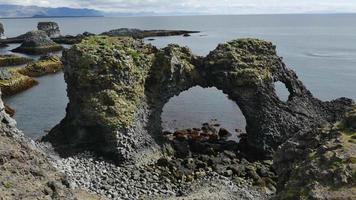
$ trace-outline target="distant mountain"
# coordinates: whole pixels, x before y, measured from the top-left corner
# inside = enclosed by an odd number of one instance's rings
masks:
[[[63,7],[57,8],[50,8],[34,6],[24,6],[14,5],[4,4],[0,4],[0,18],[7,18],[28,17],[53,17],[58,16],[62,17],[77,16],[83,16],[87,17],[92,16],[102,16],[105,14],[101,12],[93,9],[79,9]]]

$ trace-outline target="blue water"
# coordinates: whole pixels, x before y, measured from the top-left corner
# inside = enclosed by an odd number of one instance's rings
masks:
[[[63,18],[41,19],[4,19],[0,20],[4,24],[6,36],[15,36],[36,28],[37,21],[55,21],[59,23],[62,34],[77,34],[85,31],[100,33],[111,29],[124,27],[146,29],[177,29],[198,30],[203,32],[187,37],[178,36],[174,37],[157,38],[149,42],[159,47],[163,47],[170,43],[175,43],[188,46],[198,55],[206,55],[220,43],[238,38],[249,37],[255,37],[271,41],[276,44],[279,55],[283,57],[286,64],[297,72],[299,77],[315,96],[323,100],[331,100],[338,97],[344,96],[356,99],[356,15],[348,14],[339,14],[337,15],[261,15],[227,16],[153,17],[88,18]],[[204,89],[197,87],[191,89],[172,99],[165,107],[162,115],[163,125],[166,129],[197,126],[206,121],[213,119],[218,119],[219,123],[231,130],[244,127],[244,120],[237,106],[226,97],[222,92],[212,88]],[[65,106],[67,100],[62,73],[52,76],[47,76],[39,79],[40,85],[23,93],[5,100],[18,111],[16,117],[20,128],[33,138],[44,134],[43,129],[49,129],[63,119]],[[284,86],[280,85],[278,90],[281,95],[281,100],[289,95],[282,90]]]

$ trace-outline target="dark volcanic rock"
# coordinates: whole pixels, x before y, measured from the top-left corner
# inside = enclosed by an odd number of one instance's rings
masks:
[[[177,30],[147,30],[133,29],[125,28],[121,28],[119,29],[111,30],[107,32],[102,33],[102,35],[113,36],[127,36],[135,38],[155,37],[158,36],[171,36],[182,35],[187,36],[191,33],[199,33],[199,31],[195,31]]]
[[[356,110],[356,107],[352,110],[338,123],[321,128],[312,130],[303,134],[299,134],[294,136],[280,146],[274,156],[274,167],[278,175],[278,192],[277,199],[354,199],[356,195],[356,132],[350,123],[350,118]],[[356,122],[355,117],[353,122]]]
[[[39,22],[37,26],[38,30],[43,31],[45,31],[48,37],[52,38],[56,38],[60,37],[61,33],[60,35],[60,30],[58,24],[55,22]]]
[[[62,50],[62,46],[59,45],[51,40],[44,31],[32,31],[20,36],[24,41],[21,46],[11,51],[15,52],[19,52],[31,54],[44,54],[49,52],[58,51]]]
[[[138,40],[127,37],[109,37],[102,36],[87,38],[64,53],[65,77],[68,87],[69,102],[65,119],[43,139],[51,142],[63,155],[89,149],[108,155],[119,161],[145,162],[157,158],[160,145],[164,146],[161,131],[161,114],[163,106],[170,98],[191,87],[198,85],[205,87],[214,86],[222,90],[239,105],[247,121],[247,143],[245,149],[253,150],[261,155],[270,157],[278,146],[294,135],[307,132],[326,123],[334,122],[342,116],[352,103],[350,99],[340,99],[330,102],[323,102],[314,98],[299,80],[294,72],[286,67],[281,58],[277,56],[275,47],[270,42],[254,39],[244,39],[236,40],[220,45],[205,58],[194,56],[188,48],[171,45],[162,49],[157,49]],[[285,83],[291,95],[287,102],[280,101],[276,94],[274,84],[277,80]],[[139,30],[123,30],[111,32],[112,35],[124,35],[129,33],[141,37]],[[205,150],[212,154],[216,154],[215,148],[210,145]],[[204,126],[202,131],[208,133],[215,128]],[[177,138],[185,139],[187,135],[175,133]],[[206,137],[216,136],[213,141],[218,139],[216,133]]]
[[[4,27],[2,23],[0,23],[0,38],[1,40],[4,36]]]
[[[224,91],[233,100],[239,105],[247,121],[248,145],[265,155],[272,155],[272,152],[281,144],[293,135],[308,131],[325,123],[333,122],[340,118],[350,106],[352,101],[344,98],[329,102],[323,102],[313,97],[298,78],[294,71],[287,68],[280,57],[276,55],[276,48],[272,43],[253,39],[244,39],[240,40],[236,40],[220,45],[205,58],[204,72],[209,86],[214,86]],[[284,83],[290,92],[290,96],[288,102],[282,102],[276,95],[274,83],[278,81]]]

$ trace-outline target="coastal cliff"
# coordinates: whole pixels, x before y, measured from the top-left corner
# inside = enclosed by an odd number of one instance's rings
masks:
[[[50,156],[38,144],[24,136],[23,133],[16,128],[16,123],[11,117],[6,114],[4,104],[0,98],[0,172],[0,199],[54,199],[58,200],[67,199],[86,199],[90,198],[99,200],[99,197],[80,190],[73,190],[71,189],[64,173],[58,171],[58,170],[53,164],[54,162]]]

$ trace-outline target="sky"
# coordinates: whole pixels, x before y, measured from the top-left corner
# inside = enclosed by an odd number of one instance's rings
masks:
[[[275,13],[349,13],[353,12],[356,13],[356,0],[0,0],[0,4],[34,5],[44,7],[61,7],[84,8],[89,8],[107,12],[124,12],[135,13],[140,12],[169,13],[186,13],[209,14],[252,14]]]

